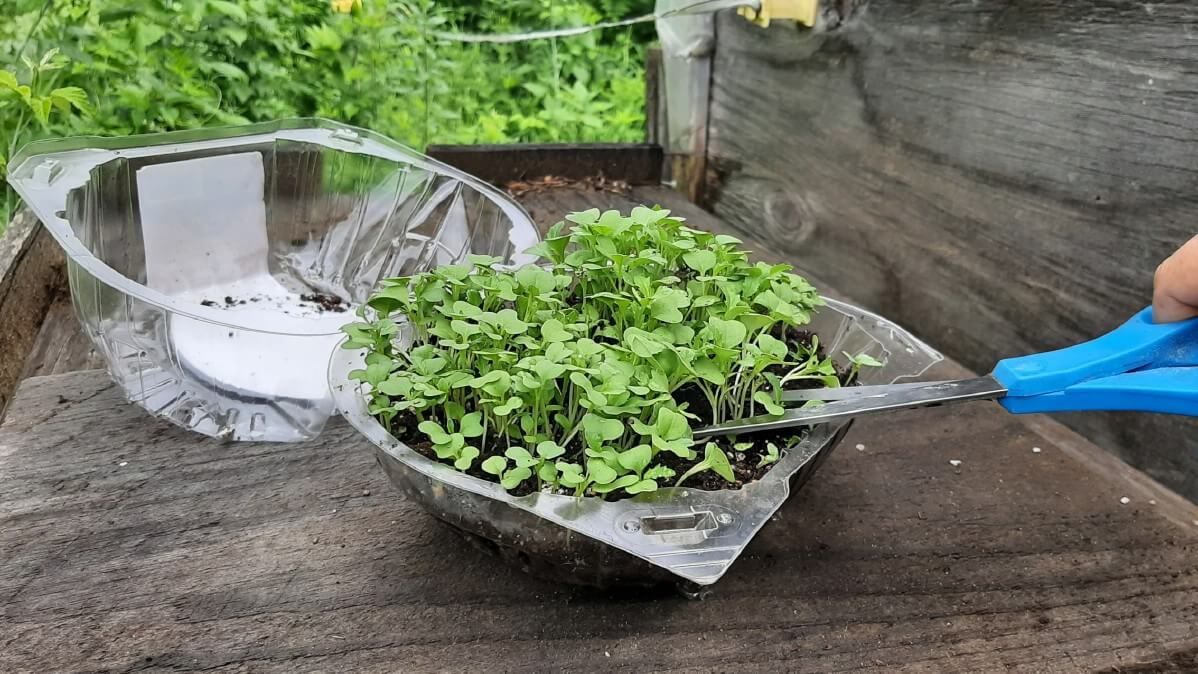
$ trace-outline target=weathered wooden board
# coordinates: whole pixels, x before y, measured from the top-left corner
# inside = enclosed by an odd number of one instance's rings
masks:
[[[784,508],[705,602],[669,596],[609,595],[551,585],[509,569],[464,543],[390,488],[363,441],[338,422],[317,441],[294,445],[226,444],[185,433],[127,405],[100,371],[26,379],[0,432],[0,672],[611,671],[937,671],[1000,672],[1181,671],[1198,656],[1198,510],[1048,420],[1034,428],[990,405],[920,411],[860,422],[810,485]],[[660,203],[677,209],[697,226],[720,230],[720,222],[659,187],[622,194],[573,189],[525,195],[525,205],[543,227],[572,210]],[[966,372],[946,363],[932,375],[961,376]]]
[[[782,23],[762,31],[729,12],[719,16],[712,89],[708,159],[717,177],[710,191],[716,215],[774,248],[859,301],[897,320],[974,369],[986,372],[998,358],[1061,347],[1108,331],[1149,302],[1153,269],[1171,250],[1198,231],[1198,41],[1190,2],[1121,2],[877,0],[830,34],[803,33]],[[1198,498],[1198,423],[1177,418],[1088,414],[1062,420],[1192,498]]]
[[[22,378],[101,368],[105,366],[103,359],[81,328],[70,302],[69,291],[61,290],[45,313],[40,331],[26,359]]]
[[[57,246],[34,215],[29,210],[21,210],[0,237],[0,416],[2,416],[12,392],[22,375],[25,356],[38,337],[45,314],[59,288],[64,282],[64,258]]]
[[[705,602],[671,596],[609,595],[555,586],[521,574],[469,546],[389,488],[364,442],[338,422],[317,441],[300,444],[222,444],[150,419],[123,399],[100,371],[25,379],[0,432],[0,672],[611,671],[852,671],[1084,672],[1148,662],[1189,663],[1198,651],[1198,527],[1172,521],[1197,517],[1192,507],[1152,505],[1138,486],[1091,470],[993,405],[923,411],[860,423],[814,481],[762,533]]]

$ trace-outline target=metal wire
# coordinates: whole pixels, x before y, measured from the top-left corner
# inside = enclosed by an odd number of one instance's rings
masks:
[[[712,13],[725,9],[741,7],[750,7],[756,10],[760,10],[760,0],[698,0],[691,4],[661,12],[656,12],[637,17],[582,26],[507,34],[494,33],[478,34],[432,31],[432,36],[440,40],[473,43],[511,43],[580,35],[599,30],[622,27],[683,15]]]

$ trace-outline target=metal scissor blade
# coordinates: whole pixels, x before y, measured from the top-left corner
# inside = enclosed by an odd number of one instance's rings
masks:
[[[953,382],[934,382],[923,381],[916,382],[882,385],[858,386],[849,386],[837,388],[820,388],[789,390],[784,390],[780,395],[780,401],[785,402],[803,402],[815,400],[825,402],[844,400],[856,400],[864,398],[875,398],[913,389],[940,385]]]
[[[839,400],[808,408],[788,410],[783,415],[751,417],[695,430],[693,434],[696,438],[718,435],[749,433],[823,423],[863,415],[910,408],[932,406],[961,401],[999,398],[1006,394],[1006,389],[993,375],[973,379],[932,383],[922,386],[906,387],[891,393]]]

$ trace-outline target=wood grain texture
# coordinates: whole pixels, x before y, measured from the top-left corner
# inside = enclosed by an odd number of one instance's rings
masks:
[[[999,358],[1063,347],[1108,331],[1149,302],[1154,266],[1198,229],[1198,39],[1192,31],[1193,5],[1179,0],[1149,3],[876,0],[832,33],[801,32],[781,24],[764,31],[727,12],[718,18],[709,142],[715,213],[869,307],[891,317],[975,370],[988,371]],[[1145,415],[1084,414],[1061,420],[1193,499],[1198,497],[1198,422]]]
[[[1197,509],[1122,466],[1092,461],[1102,452],[1071,433],[1042,435],[990,405],[922,411],[860,422],[812,483],[780,512],[705,602],[669,596],[607,595],[555,586],[521,574],[478,552],[390,489],[364,442],[338,421],[317,441],[296,445],[226,444],[185,433],[127,405],[101,372],[26,379],[0,436],[0,672],[614,671],[851,671],[1087,672],[1102,668],[1148,672],[1181,671],[1198,653]],[[697,227],[725,231],[719,221],[665,188],[638,188],[623,196],[575,188],[525,195],[524,204],[544,228],[569,211],[660,203],[677,211]],[[777,251],[749,241],[765,260],[782,260]],[[965,376],[965,370],[946,363],[933,375]]]
[[[856,671],[1083,672],[1148,663],[1190,662],[1198,645],[1198,527],[1179,528],[1140,498],[1121,506],[1122,481],[1093,473],[993,405],[913,412],[881,420],[862,420],[808,488],[789,502],[704,602],[669,596],[607,595],[555,586],[522,574],[475,550],[391,490],[362,440],[338,421],[317,441],[299,444],[223,444],[156,421],[128,404],[100,371],[25,379],[0,432],[0,672],[615,671]]]
[[[58,289],[65,282],[63,254],[31,211],[20,210],[0,237],[0,418],[22,374],[26,355],[37,340],[46,311]]]
[[[25,378],[92,369],[101,369],[105,367],[104,361],[82,329],[73,309],[68,291],[64,289],[58,292],[47,311],[34,344],[26,358],[21,378]]]

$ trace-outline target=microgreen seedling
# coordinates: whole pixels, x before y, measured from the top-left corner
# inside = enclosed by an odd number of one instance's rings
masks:
[[[809,379],[823,386],[840,386],[837,368],[812,338],[809,344],[795,337],[822,302],[814,288],[785,265],[751,264],[735,238],[690,229],[666,210],[637,207],[628,215],[594,210],[571,214],[532,249],[544,262],[515,269],[497,269],[498,258],[478,256],[411,277],[387,279],[359,313],[362,320],[346,327],[346,348],[367,350],[366,366],[350,376],[368,385],[369,410],[393,431],[414,429],[427,443],[425,453],[462,471],[491,477],[506,489],[609,497],[655,491],[683,470],[675,485],[709,470],[730,484],[737,480],[727,453],[716,443],[705,444],[700,458],[691,427],[759,414],[780,414],[782,388]],[[738,463],[751,451],[760,468],[779,461],[777,444],[739,443],[735,449]],[[863,355],[848,359],[854,370],[877,362]]]

